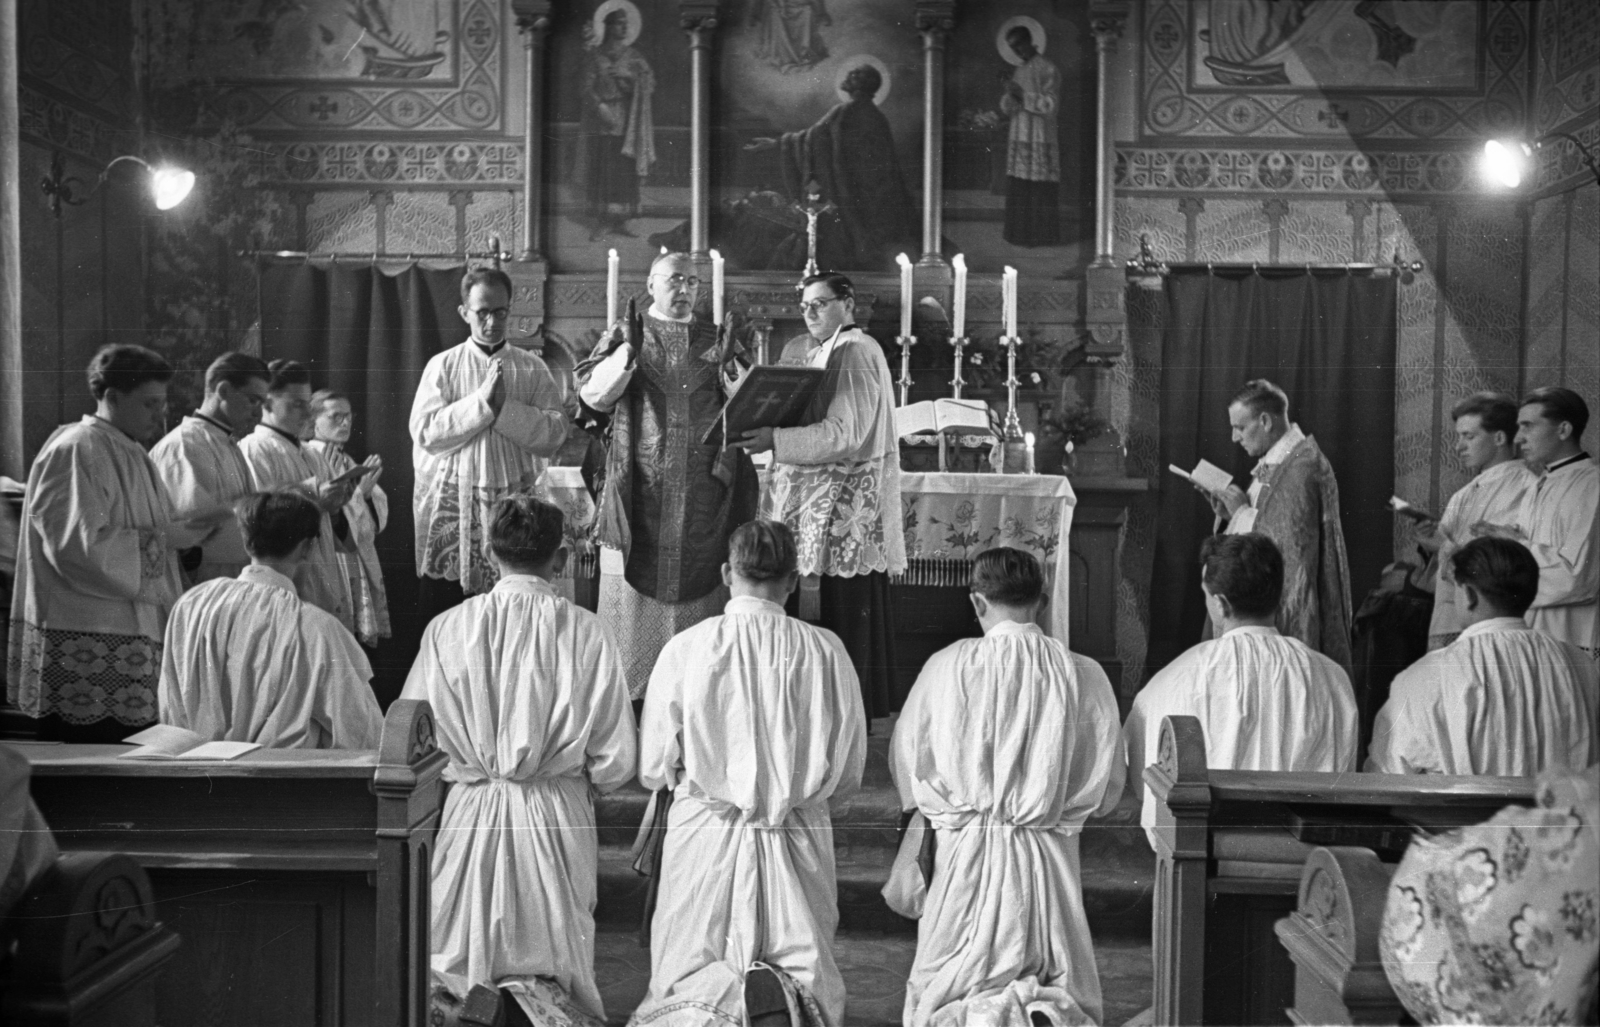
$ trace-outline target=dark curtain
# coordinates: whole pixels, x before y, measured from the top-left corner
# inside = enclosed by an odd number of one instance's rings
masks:
[[[432,355],[463,340],[468,332],[458,313],[461,269],[429,270],[414,266],[392,276],[373,266],[315,266],[303,263],[264,264],[260,274],[262,356],[303,361],[311,370],[315,388],[330,388],[349,394],[356,424],[348,450],[358,461],[374,451],[383,457],[384,469],[380,483],[390,499],[390,519],[377,541],[391,613],[393,637],[371,652],[375,692],[385,708],[400,693],[426,623],[418,602],[412,511],[412,455],[408,423],[411,406],[425,364]]]
[[[1149,671],[1155,672],[1200,639],[1205,617],[1197,560],[1200,542],[1213,530],[1213,513],[1201,495],[1164,469],[1171,464],[1190,470],[1201,457],[1233,473],[1240,487],[1248,487],[1254,461],[1232,442],[1226,407],[1245,381],[1262,376],[1279,384],[1290,397],[1290,419],[1315,440],[1331,462],[1338,482],[1353,604],[1358,606],[1392,558],[1392,515],[1385,504],[1393,490],[1396,325],[1396,279],[1340,270],[1278,269],[1223,271],[1199,268],[1172,271],[1166,279],[1161,361],[1159,526],[1151,588]]]

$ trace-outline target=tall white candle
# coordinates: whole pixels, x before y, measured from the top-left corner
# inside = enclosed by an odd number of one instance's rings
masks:
[[[953,327],[953,338],[965,338],[968,269],[963,254],[957,254],[952,262],[954,268]]]
[[[1005,332],[1008,337],[1015,337],[1019,334],[1017,330],[1018,284],[1018,273],[1014,267],[1006,266],[1004,270],[1005,292]]]
[[[901,253],[895,258],[900,267],[901,301],[901,319],[900,336],[909,337],[912,333],[913,266],[905,253]]]
[[[618,317],[620,261],[617,249],[609,249],[607,269],[606,317],[607,329],[616,324]]]
[[[713,310],[713,323],[719,327],[723,324],[725,313],[725,263],[724,259],[717,250],[713,249],[708,253],[712,262]]]

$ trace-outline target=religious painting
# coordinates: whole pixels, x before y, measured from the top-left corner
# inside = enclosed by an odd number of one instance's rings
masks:
[[[456,73],[457,0],[238,0],[195,5],[201,34],[208,44],[201,51],[213,74],[235,81],[288,80],[449,81]]]
[[[1095,81],[1094,47],[1083,5],[1050,0],[1020,0],[1014,3],[963,7],[949,45],[946,69],[944,144],[945,233],[948,245],[964,253],[970,266],[989,271],[1010,263],[1025,273],[1055,277],[1063,266],[1077,263],[1077,248],[1089,245],[1092,236]]]
[[[815,217],[815,258],[822,267],[850,271],[892,269],[896,253],[920,254],[920,214],[913,190],[921,175],[922,85],[920,42],[910,5],[896,0],[747,0],[729,5],[719,29],[720,65],[716,75],[713,185],[716,189],[710,239],[734,269],[803,269],[809,256],[807,205]],[[668,246],[683,241],[675,235],[660,240]]]
[[[553,27],[551,93],[552,143],[552,254],[559,271],[603,269],[609,249],[617,248],[625,266],[643,266],[656,250],[649,237],[668,231],[689,213],[688,67],[686,38],[679,28],[677,6],[669,0],[593,0],[563,6]]]
[[[1272,0],[1208,0],[1191,4],[1190,87],[1253,90],[1357,90],[1365,94],[1392,91],[1475,91],[1482,87],[1481,35],[1486,5],[1468,0],[1437,0],[1425,4],[1398,0],[1301,0],[1291,4]]]

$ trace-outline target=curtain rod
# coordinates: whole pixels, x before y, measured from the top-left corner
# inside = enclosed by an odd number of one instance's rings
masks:
[[[1344,262],[1340,263],[1296,262],[1265,263],[1261,262],[1162,261],[1154,253],[1148,235],[1141,235],[1140,255],[1125,262],[1129,273],[1147,275],[1164,275],[1173,270],[1242,271],[1330,271],[1414,274],[1425,270],[1422,260],[1404,261],[1397,252],[1391,263]]]
[[[350,252],[317,252],[286,250],[240,250],[237,255],[243,258],[318,261],[336,262],[340,260],[363,262],[437,260],[459,260],[490,259],[496,268],[512,258],[512,253],[501,250],[501,238],[493,235],[490,239],[491,250],[480,252],[463,251],[444,253],[420,253],[414,252],[398,253],[373,251],[369,254]]]

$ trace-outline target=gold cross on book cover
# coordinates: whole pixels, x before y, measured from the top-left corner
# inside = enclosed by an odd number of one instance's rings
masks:
[[[821,385],[825,371],[817,368],[783,365],[763,365],[752,368],[736,393],[728,400],[721,414],[704,436],[703,444],[723,445],[723,436],[737,441],[747,431],[763,427],[781,428],[798,426]]]

